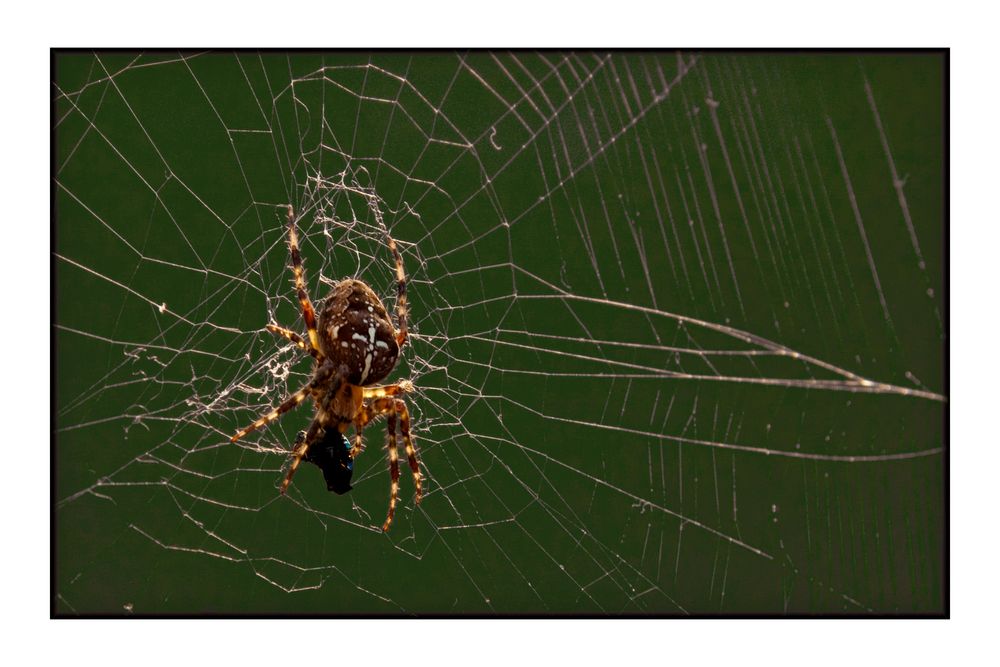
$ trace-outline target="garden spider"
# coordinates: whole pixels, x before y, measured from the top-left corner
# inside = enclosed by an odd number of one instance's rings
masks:
[[[387,416],[387,437],[391,482],[388,515],[381,529],[387,532],[393,520],[399,489],[399,470],[396,431],[397,416],[415,486],[415,503],[420,503],[422,494],[419,464],[410,433],[410,417],[405,402],[398,397],[413,390],[413,384],[407,380],[385,386],[371,386],[387,377],[396,365],[400,350],[407,340],[406,278],[402,258],[393,239],[387,234],[387,243],[396,263],[398,331],[393,325],[387,310],[372,289],[361,280],[347,279],[337,282],[324,302],[317,327],[316,313],[306,290],[293,206],[289,205],[287,214],[289,243],[296,290],[309,336],[306,340],[290,329],[271,324],[265,326],[268,330],[291,341],[315,358],[312,380],[278,406],[232,436],[231,443],[268,424],[311,397],[316,402],[316,413],[308,429],[297,437],[290,465],[279,490],[284,495],[303,458],[322,469],[329,490],[342,495],[349,490],[354,458],[363,451],[362,430],[369,422],[383,415]],[[344,434],[352,424],[355,429],[354,446],[350,445]]]

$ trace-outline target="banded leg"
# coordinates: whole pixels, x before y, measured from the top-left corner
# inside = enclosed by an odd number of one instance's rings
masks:
[[[303,314],[311,347],[315,352],[319,352],[319,345],[317,329],[316,314],[305,287],[304,273],[298,243],[298,236],[295,223],[294,210],[292,205],[288,205],[288,212],[289,244],[296,290]]]
[[[377,408],[373,405],[363,406],[356,416],[353,423],[356,431],[355,436],[355,441],[350,453],[351,457],[354,458],[361,453],[364,449],[362,438],[362,433],[365,426],[378,416],[386,412],[386,410]]]
[[[415,486],[415,503],[419,504],[422,497],[421,474],[419,470],[419,460],[410,433],[410,419],[408,410],[404,401],[386,396],[375,400],[361,411],[355,419],[355,426],[360,428],[382,414],[387,415],[387,428],[390,453],[390,472],[393,477],[391,489],[389,517],[383,527],[384,532],[391,523],[398,494],[398,453],[396,449],[395,429],[397,416]]]
[[[363,439],[362,434],[364,426],[359,424],[355,423],[355,434],[354,443],[349,454],[352,459],[356,458],[361,453],[364,451]]]
[[[266,425],[297,406],[307,399],[316,387],[328,381],[333,372],[333,365],[327,360],[320,366],[311,382],[290,396],[281,404],[232,436],[230,442],[234,443],[248,434]],[[336,380],[334,394],[342,381]]]
[[[363,399],[369,399],[395,396],[411,392],[415,389],[412,382],[408,380],[403,380],[398,383],[390,385],[363,388]]]
[[[422,493],[421,474],[415,448],[412,441],[410,433],[410,420],[408,410],[404,401],[396,399],[394,407],[400,418],[400,428],[404,443],[415,486],[415,504],[421,503]]]
[[[290,396],[281,404],[232,436],[229,442],[234,443],[248,434],[262,427],[275,420],[283,414],[296,407],[304,401],[311,395],[313,387],[312,382]]]
[[[330,412],[329,407],[339,392],[343,384],[343,379],[346,375],[347,369],[342,365],[334,377],[330,391],[326,394],[326,398],[319,415],[312,422],[304,438],[297,438],[292,461],[280,488],[280,493],[285,494],[299,465],[308,452],[310,446],[316,438],[320,429],[330,427],[328,416]],[[310,389],[326,381],[332,373],[332,363],[326,360],[317,372],[315,380],[308,385]]]
[[[292,461],[280,488],[280,494],[284,495],[288,488],[296,471],[307,452],[310,445],[316,437],[321,426],[320,420],[315,419],[307,432],[300,432],[299,436],[296,441],[296,446],[294,450]]]
[[[402,256],[397,247],[395,240],[387,234],[387,242],[395,260],[396,267],[397,289],[397,298],[396,307],[399,326],[396,336],[397,345],[401,348],[407,340],[408,334],[407,320],[408,316],[408,307],[406,291],[407,284]]]
[[[310,354],[316,359],[320,359],[320,353],[304,340],[300,335],[293,331],[277,325],[271,324],[267,324],[265,328],[272,333],[283,337],[295,344],[300,349]]]
[[[394,412],[389,412],[387,419],[387,445],[389,452],[390,476],[391,476],[390,495],[388,513],[382,528],[383,532],[387,532],[392,523],[398,498],[399,482],[399,470],[397,445],[395,432],[396,426],[396,418]]]

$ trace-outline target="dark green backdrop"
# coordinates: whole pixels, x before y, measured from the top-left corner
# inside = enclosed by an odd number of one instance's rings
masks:
[[[934,614],[946,609],[945,490],[944,90],[947,63],[943,54],[571,53],[62,53],[54,54],[56,379],[54,611],[59,614],[269,613]],[[381,424],[371,427],[350,496],[327,494],[318,469],[305,465],[285,499],[277,494],[290,443],[311,417],[305,406],[235,446],[227,437],[305,382],[311,363],[262,329],[271,320],[302,330],[289,279],[283,206],[299,210],[308,287],[319,302],[331,280],[357,275],[394,303],[383,225],[400,241],[411,282],[413,340],[394,378],[412,378],[418,389],[409,399],[429,493],[418,508],[404,467],[401,506],[390,534],[379,533],[389,494]]]

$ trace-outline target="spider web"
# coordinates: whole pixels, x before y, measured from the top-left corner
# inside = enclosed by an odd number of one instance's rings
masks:
[[[58,613],[278,612],[361,613],[921,613],[943,608],[945,408],[941,56],[831,57],[673,53],[86,53],[57,55],[54,87],[57,308],[56,603]],[[399,241],[409,279],[411,338],[392,380],[409,377],[417,389],[408,399],[425,479],[425,499],[416,507],[405,466],[395,524],[382,535],[389,486],[382,423],[369,426],[350,495],[332,496],[315,466],[302,466],[286,498],[276,493],[296,434],[312,417],[304,406],[235,445],[228,437],[308,381],[312,360],[263,328],[268,322],[303,330],[288,271],[285,205],[296,206],[309,291],[318,304],[336,279],[359,276],[394,307],[393,262],[383,241],[387,230]]]

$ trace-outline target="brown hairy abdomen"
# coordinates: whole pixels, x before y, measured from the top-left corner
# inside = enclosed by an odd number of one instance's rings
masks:
[[[346,365],[349,370],[347,382],[357,385],[371,385],[383,380],[394,368],[399,352],[395,337],[395,330],[384,306],[376,294],[363,282],[348,279],[337,283],[324,303],[319,322],[320,342],[323,354],[339,365]]]

